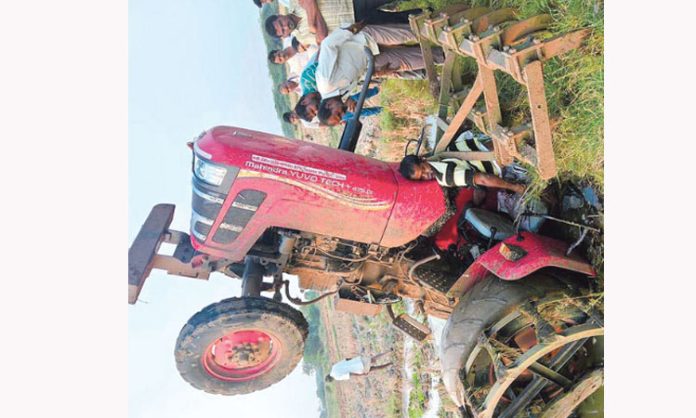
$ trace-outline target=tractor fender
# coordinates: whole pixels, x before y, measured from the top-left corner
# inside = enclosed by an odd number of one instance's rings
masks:
[[[491,273],[503,280],[512,281],[521,279],[540,269],[547,267],[555,267],[585,274],[592,277],[596,275],[594,268],[585,260],[574,254],[566,255],[568,244],[552,238],[540,236],[529,232],[522,232],[500,242],[476,259],[455,283],[448,293],[448,297],[460,297],[476,283]]]

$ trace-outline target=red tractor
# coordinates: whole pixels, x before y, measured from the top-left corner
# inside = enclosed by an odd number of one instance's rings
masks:
[[[175,206],[162,203],[154,207],[129,251],[129,303],[135,303],[144,282],[153,267],[184,276],[205,279],[214,271],[243,281],[241,295],[209,305],[191,317],[176,341],[176,363],[182,377],[195,387],[213,394],[236,395],[263,389],[286,377],[301,360],[308,325],[301,313],[283,300],[282,290],[290,302],[309,303],[290,296],[287,274],[299,276],[299,288],[314,290],[334,298],[336,309],[373,316],[385,309],[397,327],[419,340],[429,337],[429,327],[406,314],[394,315],[391,305],[407,297],[426,315],[447,319],[440,352],[444,384],[456,404],[476,417],[512,417],[524,411],[550,410],[564,417],[603,383],[603,314],[592,295],[594,270],[588,262],[569,252],[565,242],[516,229],[511,219],[480,208],[463,209],[468,196],[459,194],[455,211],[445,191],[434,181],[411,181],[401,176],[396,165],[352,153],[360,126],[349,124],[340,150],[236,127],[216,127],[202,134],[192,145],[192,214],[190,234],[169,229]],[[459,231],[459,236],[445,252],[432,245],[444,228]],[[172,256],[157,254],[162,241],[177,245]]]

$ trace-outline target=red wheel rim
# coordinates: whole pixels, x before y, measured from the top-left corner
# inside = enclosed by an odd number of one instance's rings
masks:
[[[206,372],[218,379],[226,381],[238,382],[250,380],[269,372],[275,365],[280,357],[280,344],[277,338],[263,331],[250,329],[231,331],[211,343],[206,350],[202,358],[203,366]]]

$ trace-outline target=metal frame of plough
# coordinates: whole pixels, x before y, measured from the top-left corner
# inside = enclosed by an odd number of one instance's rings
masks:
[[[556,176],[557,172],[552,142],[552,122],[549,116],[544,87],[543,62],[577,48],[590,33],[589,29],[582,29],[543,40],[537,36],[547,33],[552,21],[550,15],[538,15],[522,20],[516,20],[514,10],[509,8],[494,10],[484,7],[467,8],[460,5],[448,8],[437,14],[425,13],[409,16],[411,28],[418,38],[426,65],[426,71],[432,92],[438,96],[438,136],[434,153],[442,156],[457,157],[467,160],[497,161],[504,166],[517,160],[535,167],[543,180]],[[502,120],[498,90],[494,73],[501,70],[527,89],[532,122],[510,127],[501,126]],[[446,152],[447,147],[467,118],[493,139],[494,150],[490,152]],[[457,63],[456,56],[471,57],[477,61],[478,72],[472,86],[467,89],[462,86],[462,72]],[[436,73],[432,51],[434,44],[444,48],[445,60],[439,82]],[[450,104],[458,109],[448,124],[446,120]],[[482,94],[486,109],[474,109]],[[534,147],[524,142],[533,137]]]

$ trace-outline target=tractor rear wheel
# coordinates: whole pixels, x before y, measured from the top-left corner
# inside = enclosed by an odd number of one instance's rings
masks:
[[[210,305],[194,315],[182,329],[176,343],[175,354],[177,367],[182,377],[195,388],[214,394],[231,395],[244,394],[263,389],[281,380],[295,368],[303,354],[304,342],[308,332],[308,325],[302,314],[288,305],[260,297],[229,298]]]
[[[583,400],[603,385],[603,315],[600,309],[601,296],[582,288],[583,279],[564,280],[562,276],[538,272],[519,281],[504,281],[492,275],[478,283],[460,299],[444,329],[440,354],[444,384],[453,400],[476,417],[555,416],[569,416]]]

